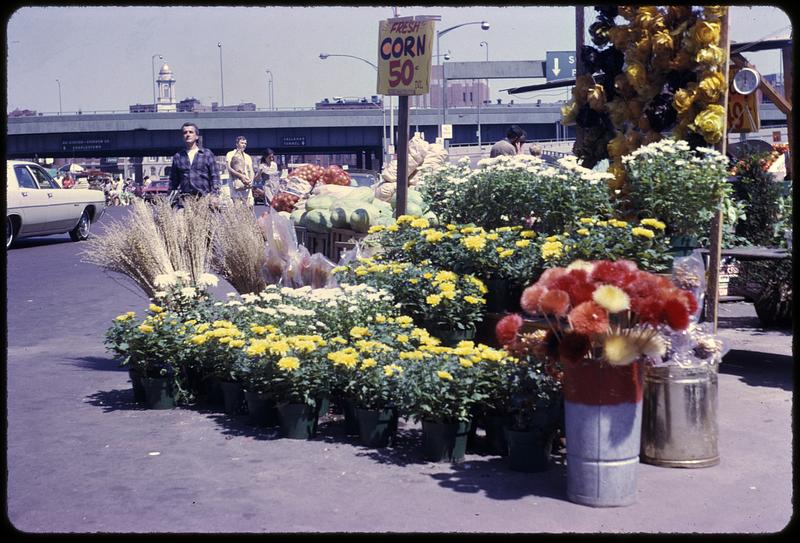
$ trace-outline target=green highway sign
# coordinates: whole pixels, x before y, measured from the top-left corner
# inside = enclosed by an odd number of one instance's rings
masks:
[[[556,81],[566,79],[575,78],[577,69],[576,60],[577,59],[575,51],[546,51],[546,58],[545,74],[547,82]]]

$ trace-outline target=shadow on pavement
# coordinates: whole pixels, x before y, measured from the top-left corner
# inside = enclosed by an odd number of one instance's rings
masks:
[[[67,243],[75,243],[68,237],[37,237],[25,238],[14,241],[13,245],[6,250],[11,250],[20,249],[28,247],[46,246]]]
[[[106,391],[99,391],[86,397],[90,405],[101,407],[104,413],[123,410],[143,410],[145,408],[135,402],[134,396],[132,387],[124,389],[117,389]]]
[[[462,463],[452,465],[452,472],[435,473],[430,475],[440,486],[459,492],[474,494],[481,492],[490,499],[503,500],[520,499],[527,496],[538,496],[557,499],[566,499],[566,470],[563,465],[553,464],[545,472],[531,473],[523,473],[510,470],[507,466],[507,458],[494,457],[489,459],[469,460]]]
[[[272,441],[280,438],[279,429],[275,427],[256,426],[250,422],[249,415],[245,414],[232,416],[224,413],[220,413],[218,409],[210,408],[199,408],[193,405],[192,409],[200,413],[207,415],[209,419],[217,423],[222,434],[228,439],[235,437],[247,437],[258,440]]]
[[[726,317],[720,316],[718,319],[718,328],[731,330],[746,331],[746,333],[758,336],[773,335],[787,336],[791,337],[793,333],[792,326],[782,327],[778,326],[764,327],[757,316],[730,316]]]
[[[420,429],[398,429],[391,446],[384,448],[371,448],[364,446],[356,439],[356,445],[362,450],[355,455],[371,459],[380,464],[391,464],[403,467],[414,464],[426,464],[430,462],[424,458],[422,443],[422,433]]]
[[[114,359],[100,357],[88,356],[87,357],[73,358],[67,360],[75,361],[74,365],[81,368],[104,371],[111,371],[126,372],[129,370],[125,367],[121,367],[118,362]]]
[[[719,373],[738,376],[740,380],[749,385],[756,386],[780,388],[787,391],[793,391],[793,358],[789,356],[771,353],[733,349],[727,353],[719,367]]]

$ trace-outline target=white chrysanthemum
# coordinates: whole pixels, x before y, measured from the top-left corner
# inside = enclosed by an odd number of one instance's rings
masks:
[[[185,287],[180,290],[181,295],[185,296],[183,297],[194,298],[197,293],[196,289],[193,287]]]
[[[208,273],[202,273],[199,278],[197,282],[198,286],[217,286],[219,281],[218,277],[216,275]]]
[[[167,292],[165,291],[156,291],[154,294],[155,298],[162,298],[167,296]]]
[[[241,297],[244,302],[248,304],[250,304],[254,303],[260,299],[259,296],[251,293],[246,293],[241,296]]]
[[[166,287],[175,284],[176,278],[171,274],[160,274],[155,277],[154,281],[154,285],[158,287]]]
[[[233,298],[238,296],[238,293],[232,292],[226,293],[226,295],[229,298]]]

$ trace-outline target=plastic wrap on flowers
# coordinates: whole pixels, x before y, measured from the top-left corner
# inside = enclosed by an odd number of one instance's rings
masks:
[[[685,257],[675,257],[673,261],[672,276],[673,283],[680,288],[692,292],[699,306],[692,316],[692,322],[698,322],[702,311],[702,307],[706,289],[705,268],[702,258],[698,253],[694,252],[690,255]]]

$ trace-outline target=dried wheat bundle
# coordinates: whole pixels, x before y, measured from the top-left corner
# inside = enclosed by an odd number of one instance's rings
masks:
[[[169,252],[157,226],[151,206],[141,200],[135,199],[132,203],[129,214],[123,220],[112,220],[107,223],[104,231],[89,238],[82,253],[82,261],[94,264],[107,271],[118,273],[129,278],[144,291],[148,297],[153,298],[157,289],[154,284],[155,277],[160,274],[171,273],[176,270],[170,258]]]
[[[240,294],[261,292],[267,285],[262,273],[266,260],[265,239],[250,208],[243,202],[234,201],[223,208],[219,214],[219,220],[213,245],[212,267],[215,272],[225,278]]]

